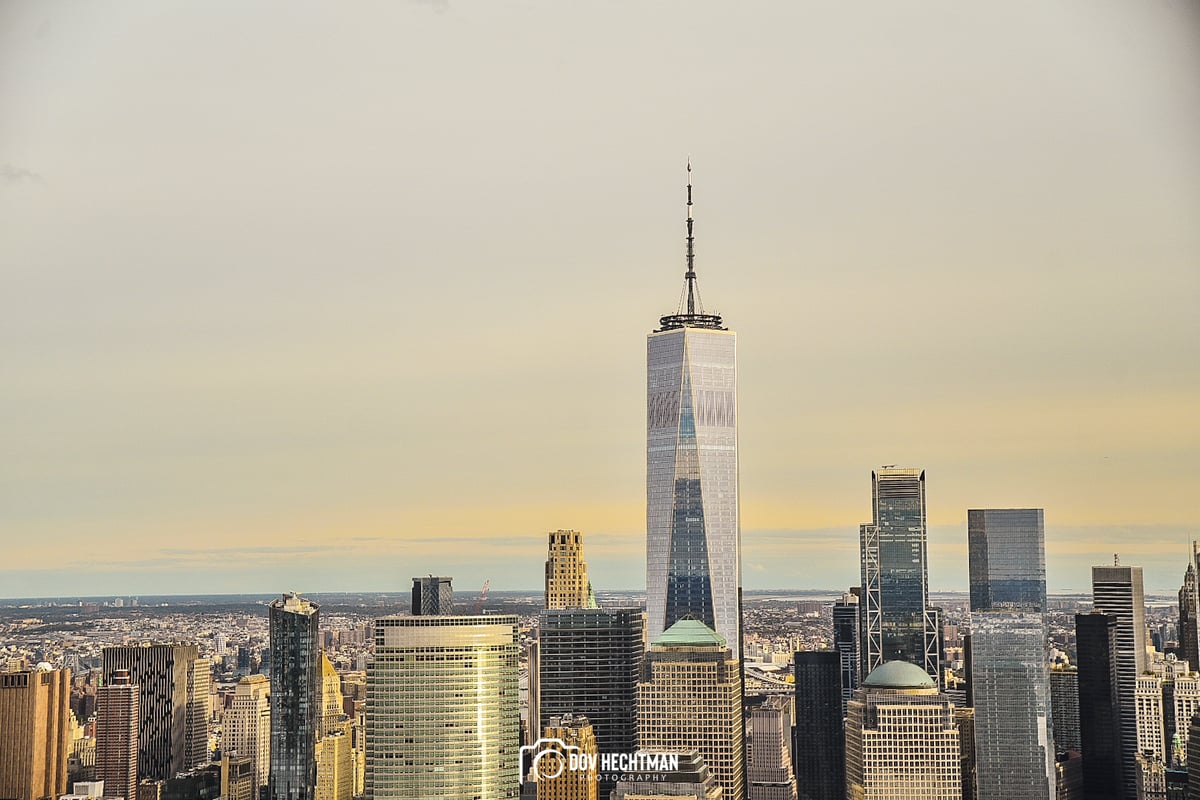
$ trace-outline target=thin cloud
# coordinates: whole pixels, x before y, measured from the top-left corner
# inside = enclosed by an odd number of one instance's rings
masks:
[[[43,183],[44,179],[40,174],[29,169],[17,166],[10,163],[0,164],[0,183],[8,184],[31,183]]]

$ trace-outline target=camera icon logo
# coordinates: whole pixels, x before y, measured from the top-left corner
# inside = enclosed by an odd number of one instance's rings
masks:
[[[540,738],[532,744],[519,747],[520,760],[523,764],[527,753],[531,759],[530,766],[527,776],[522,776],[522,783],[529,782],[536,783],[541,779],[552,780],[561,776],[567,769],[573,754],[577,758],[583,751],[578,746],[566,744],[563,740],[556,738]]]

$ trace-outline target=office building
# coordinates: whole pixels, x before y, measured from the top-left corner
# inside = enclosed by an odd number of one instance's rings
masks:
[[[531,777],[536,772],[536,800],[598,800],[599,796],[597,768],[593,766],[583,769],[571,769],[569,762],[565,760],[569,752],[589,756],[598,756],[597,742],[587,717],[576,715],[549,718],[541,734],[544,739],[563,743],[568,750],[552,746],[556,753],[535,758],[537,762],[529,764]]]
[[[1075,615],[1077,654],[1080,721],[1080,738],[1082,747],[1084,796],[1090,800],[1125,800],[1123,776],[1123,741],[1119,708],[1118,655],[1118,619],[1107,615],[1095,613]]]
[[[324,732],[316,747],[317,769],[317,784],[315,800],[352,800],[354,792],[354,754],[350,720],[336,722],[334,727]]]
[[[601,753],[630,753],[638,750],[638,688],[644,656],[644,614],[638,609],[559,609],[542,613],[538,643],[538,670],[537,693],[540,704],[538,716],[545,725],[550,718],[578,714],[587,716]],[[601,782],[607,789],[611,784],[606,780]]]
[[[907,661],[892,661],[881,665],[868,675],[850,703],[846,727],[846,797],[855,800],[962,800],[960,741],[953,706],[924,669]]]
[[[928,604],[925,478],[924,470],[888,466],[872,472],[872,522],[860,526],[864,673],[870,673],[887,661],[900,660],[920,666],[940,685],[941,681],[940,617]]]
[[[861,662],[860,653],[861,631],[860,621],[861,617],[859,594],[856,587],[849,593],[845,593],[839,602],[835,602],[832,611],[833,633],[833,650],[839,654],[840,660],[842,703],[842,717],[845,717],[848,703],[859,686],[861,675]]]
[[[785,695],[770,695],[750,711],[750,751],[747,766],[747,800],[797,800],[796,781],[793,772],[791,738],[792,733],[791,698]]]
[[[268,615],[270,643],[270,708],[271,742],[267,800],[313,800],[316,788],[316,742],[320,732],[321,716],[321,681],[318,644],[319,606],[292,592],[269,604]]]
[[[1200,563],[1200,544],[1193,540],[1191,558],[1185,571],[1183,583],[1178,595],[1179,611],[1179,656],[1195,668],[1200,668],[1200,590],[1198,584],[1197,568]]]
[[[587,566],[584,556],[582,535],[579,531],[560,530],[548,533],[548,555],[545,567],[545,609],[595,608],[597,605],[588,575]]]
[[[971,682],[974,712],[977,797],[981,800],[1051,800],[1055,785],[1055,754],[1051,724],[1045,619],[1040,612],[987,611],[971,614]]]
[[[35,669],[0,673],[0,798],[15,800],[40,800],[58,797],[66,792],[71,713],[69,703],[71,675],[69,670],[54,670],[47,664],[41,664]]]
[[[96,688],[95,758],[96,778],[104,783],[110,795],[126,798],[135,796],[137,783],[139,703],[140,687],[132,683],[128,670],[116,670],[110,682]]]
[[[323,649],[319,656],[319,667],[321,678],[321,719],[319,729],[319,736],[325,736],[337,730],[344,716],[343,699],[341,688],[341,678]]]
[[[1002,610],[1036,611],[1044,614],[1047,609],[1044,546],[1044,509],[968,509],[968,544],[971,608],[973,612]]]
[[[1116,563],[1112,566],[1093,566],[1092,571],[1093,595],[1093,611],[1114,617],[1117,621],[1117,669],[1118,707],[1121,718],[1122,744],[1122,779],[1126,796],[1131,797],[1136,794],[1137,756],[1137,733],[1135,696],[1137,676],[1145,671],[1147,664],[1146,631],[1144,612],[1142,569],[1136,566],[1122,566]]]
[[[734,650],[734,656],[740,660],[740,537],[739,516],[736,334],[724,327],[721,316],[705,312],[699,296],[694,265],[692,203],[689,164],[685,288],[677,313],[664,316],[647,341],[647,610],[649,641],[654,642],[679,619],[695,618],[716,631]]]
[[[164,780],[205,765],[208,760],[208,724],[211,680],[207,660],[200,659],[197,645],[193,644],[146,644],[103,648],[103,681],[110,684],[118,671],[128,672],[130,683],[140,687],[138,702],[139,713],[138,758],[137,773],[139,780]]]
[[[639,749],[652,753],[676,753],[694,750],[701,755],[728,798],[741,798],[745,790],[744,752],[744,731],[742,713],[742,679],[739,659],[735,658],[723,638],[699,620],[685,618],[675,623],[655,640],[643,663],[642,679],[638,687]]]
[[[256,786],[265,787],[268,782],[270,767],[270,738],[271,734],[270,713],[270,681],[265,675],[256,674],[242,677],[236,686],[232,700],[222,719],[222,752],[235,753],[250,760]]]
[[[792,749],[794,778],[804,800],[839,800],[845,796],[845,760],[842,705],[842,655],[835,651],[795,652],[794,661],[795,713]]]
[[[519,643],[516,616],[490,615],[486,616],[441,616],[387,617],[377,620],[375,659],[368,667],[365,794],[368,800],[430,800],[467,797],[488,800],[519,797],[520,735],[518,674]]]
[[[444,615],[453,614],[453,600],[452,577],[437,577],[432,575],[425,577],[413,577],[411,612],[413,616]]]
[[[611,800],[654,800],[658,798],[669,798],[673,800],[736,800],[719,786],[702,757],[695,751],[680,754],[679,770],[647,776],[648,780],[621,780],[611,796]]]
[[[977,763],[975,745],[975,712],[973,708],[954,706],[954,717],[959,733],[962,792],[962,800],[977,800],[978,795],[977,786]]]
[[[1077,667],[1059,667],[1051,670],[1050,679],[1051,704],[1055,747],[1057,752],[1081,751],[1080,730],[1079,685]]]
[[[223,753],[220,763],[220,783],[222,800],[258,800],[258,784],[253,762],[247,757]]]

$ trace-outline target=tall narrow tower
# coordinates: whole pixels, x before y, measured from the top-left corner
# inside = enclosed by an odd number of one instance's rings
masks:
[[[1122,778],[1126,798],[1136,796],[1137,753],[1136,694],[1137,678],[1147,669],[1146,634],[1142,568],[1138,566],[1121,566],[1114,557],[1114,566],[1092,566],[1093,612],[1107,615],[1116,619],[1117,704],[1120,716],[1122,747]]]
[[[116,670],[111,681],[96,690],[96,718],[95,727],[96,749],[96,778],[104,782],[107,795],[128,798],[135,795],[138,783],[137,774],[139,708],[140,687],[132,683],[128,670]]]
[[[559,530],[549,533],[548,552],[545,568],[545,608],[549,610],[576,608],[594,608],[598,606],[588,576],[587,565],[584,557],[582,533],[571,530]]]
[[[686,262],[685,283],[677,312],[660,318],[660,326],[647,337],[647,586],[648,640],[652,642],[676,622],[689,616],[711,627],[728,643],[740,660],[740,535],[738,493],[736,334],[724,327],[720,315],[705,312],[699,296],[694,265],[691,170],[688,164]]]
[[[321,691],[318,642],[319,606],[296,594],[290,593],[271,603],[269,610],[269,626],[271,657],[270,672],[270,716],[271,738],[268,800],[313,800],[317,784],[315,746],[320,733]]]

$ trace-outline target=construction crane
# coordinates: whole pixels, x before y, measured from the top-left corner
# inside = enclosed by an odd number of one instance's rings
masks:
[[[483,613],[483,609],[487,598],[490,587],[490,579],[486,579],[479,595],[475,611],[475,615],[479,615]]]

